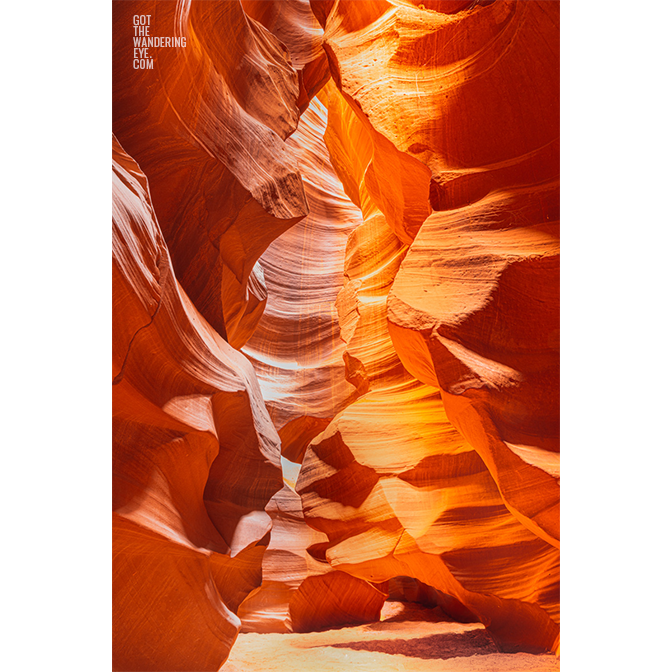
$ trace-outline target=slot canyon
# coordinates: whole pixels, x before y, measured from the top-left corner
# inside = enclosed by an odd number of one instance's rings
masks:
[[[114,0],[113,5],[113,420],[112,471],[113,511],[113,670],[271,670],[274,653],[293,641],[295,661],[277,670],[559,670],[559,364],[560,356],[559,287],[559,2],[552,0]],[[182,38],[179,46],[150,48],[153,68],[135,68],[133,58],[136,16],[148,16],[150,36]],[[255,665],[238,656],[266,642],[268,659]],[[326,658],[306,658],[311,646]]]

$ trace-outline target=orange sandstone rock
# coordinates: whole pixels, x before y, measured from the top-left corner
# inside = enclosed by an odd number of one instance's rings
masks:
[[[304,112],[313,97],[322,87],[330,77],[326,55],[322,48],[323,30],[312,11],[309,0],[240,0],[247,15],[262,24],[286,46],[290,55],[292,66],[298,72],[299,95],[297,103],[300,111]]]
[[[490,3],[435,2],[413,3],[397,0],[360,3],[355,0],[339,0],[323,20],[325,45],[334,79],[361,119],[373,129],[372,138],[378,151],[393,155],[392,147],[402,154],[395,160],[408,167],[407,176],[391,170],[391,163],[371,166],[382,197],[398,206],[381,208],[400,237],[404,231],[413,238],[423,220],[421,203],[411,209],[410,201],[430,193],[433,210],[459,207],[480,199],[497,186],[523,185],[555,178],[558,174],[559,130],[559,2],[502,0]],[[411,168],[413,159],[427,168],[424,174],[420,168]],[[406,180],[406,190],[393,180]],[[403,206],[399,200],[402,193],[408,193]],[[422,182],[431,176],[431,186]]]
[[[281,487],[280,442],[264,406],[251,365],[207,324],[175,280],[170,255],[159,229],[145,175],[113,137],[113,554],[113,664],[116,669],[177,670],[218,669],[226,659],[241,622],[231,610],[259,583],[261,557],[255,547],[267,533],[258,520],[271,496]],[[223,459],[236,465],[235,471],[218,469]]]
[[[345,346],[340,337],[339,318],[335,302],[343,283],[343,267],[349,233],[361,222],[361,213],[346,195],[330,163],[323,137],[327,124],[327,110],[319,100],[314,100],[303,115],[296,133],[287,142],[298,158],[310,211],[307,217],[272,243],[258,263],[270,292],[266,309],[253,336],[243,350],[253,363],[271,416],[280,431],[289,422],[305,416],[317,419],[330,419],[357,396],[356,386],[349,382],[344,359]]]
[[[285,46],[263,26],[247,16],[239,2],[204,2],[186,3],[166,2],[113,2],[114,36],[113,83],[113,129],[122,144],[137,160],[150,181],[162,233],[173,255],[176,277],[205,319],[236,348],[243,345],[254,329],[264,307],[267,293],[256,261],[273,239],[308,213],[296,159],[284,141],[295,129],[298,121],[298,77]],[[187,48],[161,49],[152,70],[133,70],[130,52],[133,42],[132,16],[138,14],[152,14],[151,35],[186,37]]]
[[[124,517],[113,514],[113,669],[118,670],[218,670],[226,659],[237,634],[240,622],[221,600],[211,572],[208,553],[186,545],[172,542],[165,537]]]
[[[122,145],[114,144],[114,450],[114,669],[219,669],[241,628],[260,632],[305,631],[377,619],[390,582],[406,576],[408,597],[440,604],[454,619],[480,619],[503,650],[557,650],[559,631],[559,333],[558,2],[288,0],[180,3],[164,2],[114,3],[114,130]],[[131,70],[132,14],[152,14],[152,34],[186,36],[187,48],[161,51],[154,71]]]
[[[448,417],[476,447],[493,474],[511,511],[530,529],[550,543],[558,544],[558,292],[558,152],[559,148],[558,99],[558,2],[438,3],[376,2],[363,7],[347,1],[316,6],[316,13],[325,27],[325,43],[334,79],[369,134],[373,152],[364,176],[368,193],[402,242],[413,242],[389,296],[390,331],[397,351],[407,369],[422,381],[442,389]],[[417,170],[389,170],[402,159],[387,159],[385,173],[376,167],[376,153],[385,150],[415,159],[429,169],[425,180]],[[409,205],[427,188],[432,208],[447,213],[419,216],[420,210]],[[392,182],[400,175],[416,185],[406,190]],[[452,327],[440,326],[446,311],[453,312]],[[333,151],[336,166],[344,166],[340,151]]]
[[[313,544],[322,542],[327,538],[306,525],[304,521],[300,498],[289,485],[285,484],[284,488],[273,497],[267,508],[273,524],[269,542],[263,560],[263,576],[261,585],[246,598],[238,612],[241,619],[243,631],[266,632],[293,632],[293,625],[289,610],[290,598],[309,574],[318,575],[331,570],[326,563],[319,563],[308,554],[306,549]]]
[[[368,390],[368,377],[360,362],[347,351],[339,321],[339,292],[343,285],[343,270],[350,243],[349,235],[362,221],[361,211],[348,199],[331,165],[323,136],[327,127],[326,96],[320,93],[304,114],[295,135],[287,141],[299,158],[310,211],[309,216],[271,244],[260,260],[269,291],[269,303],[256,331],[243,350],[254,365],[272,417],[282,438],[282,455],[290,462],[301,463],[308,443],[327,426],[335,414]],[[294,483],[285,475],[285,489],[274,496],[267,510],[273,522],[269,545],[263,559],[263,582],[239,608],[243,631],[306,631],[376,620],[387,593],[370,583],[341,572],[334,572],[324,557],[314,557],[309,550],[327,541],[326,537],[306,525]],[[378,322],[387,330],[383,315]]]
[[[378,620],[381,608],[387,596],[385,588],[343,572],[333,570],[327,561],[316,551],[328,541],[327,537],[305,524],[300,498],[291,486],[287,485],[273,497],[267,508],[273,523],[270,540],[263,559],[263,580],[260,586],[249,594],[237,612],[242,622],[241,632],[306,632],[341,626],[365,623]]]
[[[395,279],[387,307],[390,331],[397,350],[408,369],[422,381],[441,388],[447,415],[477,450],[492,473],[510,510],[530,529],[554,546],[559,539],[559,246],[557,183],[493,193],[475,204],[460,209],[433,214],[422,227]]]
[[[490,473],[476,452],[446,420],[439,393],[419,383],[402,388],[369,393],[350,406],[308,448],[297,486],[309,524],[330,537],[324,554],[332,567],[376,583],[401,575],[413,577],[456,599],[484,623],[504,650],[552,649],[558,634],[558,550],[529,531],[509,512]]]
[[[548,3],[490,3],[463,11],[457,2],[414,7],[394,1],[371,3],[313,3],[323,25],[332,74],[344,98],[329,91],[330,126],[325,137],[336,169],[351,199],[361,207],[365,223],[351,234],[353,255],[346,256],[346,284],[339,297],[341,333],[364,378],[389,351],[388,362],[399,357],[404,366],[377,368],[380,375],[370,392],[346,409],[309,445],[297,486],[308,523],[330,537],[324,553],[332,566],[372,582],[409,575],[459,600],[485,624],[503,648],[553,649],[558,640],[558,418],[557,10]],[[381,235],[373,233],[377,220],[387,225],[398,241],[398,263],[378,263],[374,255],[361,252]],[[378,285],[388,329],[381,329],[360,288],[380,271],[389,268],[389,281]],[[462,447],[455,456],[444,439],[432,453],[432,433],[413,394],[430,395],[437,433],[451,432]],[[519,74],[539,84],[514,97]],[[487,125],[483,110],[497,111],[504,90],[503,114]],[[404,369],[437,392],[414,384]],[[530,49],[539,62],[526,64]],[[363,347],[356,351],[358,329]],[[417,462],[414,454],[430,451]]]

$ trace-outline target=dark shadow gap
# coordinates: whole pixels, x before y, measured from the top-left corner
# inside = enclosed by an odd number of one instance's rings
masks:
[[[494,642],[485,630],[478,629],[466,632],[430,635],[411,639],[385,639],[370,641],[356,641],[328,645],[334,648],[346,648],[359,651],[367,651],[425,659],[446,659],[479,655],[497,654],[498,650]]]

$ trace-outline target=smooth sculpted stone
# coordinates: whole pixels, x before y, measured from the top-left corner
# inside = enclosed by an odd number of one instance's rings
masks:
[[[559,551],[522,525],[505,505],[496,483],[479,455],[446,420],[440,392],[418,382],[368,393],[337,416],[327,429],[309,445],[297,484],[307,522],[330,539],[313,551],[323,553],[331,567],[376,584],[400,576],[413,577],[454,600],[443,601],[449,611],[461,620],[471,613],[485,625],[502,650],[550,651],[557,646],[559,611]]]
[[[341,329],[353,373],[368,392],[348,407],[308,446],[297,485],[307,522],[330,538],[316,549],[335,568],[375,583],[407,575],[450,597],[484,623],[505,650],[556,650],[559,633],[558,351],[557,8],[551,3],[472,3],[312,2],[325,31],[325,46],[335,84],[325,87],[330,117],[325,138],[333,165],[351,199],[362,210],[363,222],[350,236],[345,261],[345,281],[337,302]],[[539,62],[527,63],[531,52]]]
[[[310,210],[309,215],[274,241],[258,262],[270,294],[266,309],[254,334],[242,350],[253,363],[272,418],[278,430],[301,418],[330,419],[358,396],[356,385],[349,382],[344,357],[346,348],[340,336],[339,319],[336,300],[343,284],[343,269],[349,235],[362,221],[361,212],[346,195],[331,164],[323,136],[327,127],[327,109],[320,100],[314,99],[302,117],[296,132],[287,142],[298,157]],[[308,432],[313,425],[304,423]],[[307,437],[312,439],[320,430]]]
[[[430,211],[424,205],[430,196],[432,210],[452,209],[476,201],[498,186],[523,185],[556,178],[559,170],[559,2],[503,0],[495,2],[408,2],[404,0],[380,0],[364,3],[353,0],[330,3],[312,2],[325,30],[324,39],[333,78],[371,132],[375,150],[368,178],[370,189],[394,230],[405,243],[412,239]],[[390,169],[402,165],[406,171]]]
[[[245,357],[226,343],[198,312],[174,277],[171,259],[156,218],[146,176],[113,137],[113,587],[113,667],[118,670],[217,670],[224,662],[239,630],[238,605],[260,582],[263,547],[270,520],[263,507],[282,486],[279,437],[267,414],[253,370]]]
[[[310,210],[308,217],[274,241],[259,261],[269,289],[268,305],[254,335],[242,350],[253,362],[269,410],[281,437],[283,457],[298,469],[310,441],[325,429],[334,416],[368,389],[368,375],[344,342],[340,311],[343,271],[350,250],[352,232],[362,224],[362,213],[346,194],[332,166],[324,138],[327,127],[328,96],[322,91],[303,114],[296,133],[287,141],[298,155]],[[305,524],[300,499],[293,489],[294,483],[285,473],[285,488],[274,496],[266,509],[273,523],[268,547],[263,559],[263,583],[244,602],[238,611],[244,632],[281,632],[304,631],[376,621],[387,593],[379,587],[331,568],[325,558],[312,555],[306,550],[324,543],[328,538]],[[386,333],[387,329],[383,314],[377,321]],[[392,234],[383,223],[381,227],[388,236]],[[384,295],[378,306],[384,308]]]
[[[330,77],[326,55],[322,47],[323,29],[312,12],[309,0],[240,0],[247,15],[260,23],[279,39],[288,50],[293,68],[298,72],[299,95],[297,103],[299,110],[303,113],[313,97],[322,87]]]
[[[249,634],[305,632],[363,623],[379,624],[382,606],[390,594],[433,608],[434,617],[482,623],[501,652],[559,650],[559,3],[546,1],[376,0],[241,0],[198,2],[113,2],[113,326],[113,667],[120,670],[217,670],[224,664],[240,629]],[[180,48],[152,48],[153,69],[133,69],[133,15],[151,16],[149,35],[186,39]]]
[[[261,585],[249,594],[238,610],[242,632],[306,632],[377,621],[387,594],[386,585],[378,585],[332,568],[323,556],[314,550],[326,546],[327,536],[308,526],[304,519],[300,498],[287,482],[284,488],[274,496],[267,506],[273,525],[268,546],[263,557],[263,579]]]
[[[113,129],[120,142],[138,162],[150,181],[160,228],[172,254],[176,277],[204,318],[235,347],[241,347],[253,331],[264,309],[267,293],[257,260],[276,237],[306,216],[308,209],[296,158],[284,140],[296,129],[298,118],[299,79],[286,47],[265,27],[247,15],[239,1],[186,3],[169,0],[162,2],[113,2]],[[186,37],[186,48],[153,48],[153,69],[133,70],[133,15],[151,15],[149,35]]]
[[[334,81],[369,137],[366,149],[352,123],[334,120],[335,135],[352,134],[351,147],[360,146],[371,160],[358,165],[343,140],[331,143],[333,160],[353,200],[365,211],[370,207],[362,195],[362,170],[366,192],[401,243],[409,245],[389,295],[387,317],[395,351],[408,371],[423,382],[441,389],[448,419],[473,444],[493,475],[511,512],[534,533],[552,545],[559,544],[559,364],[559,2],[419,3],[385,0],[367,3],[344,0],[312,3],[325,32],[324,40]],[[359,316],[355,283],[344,292],[342,333],[350,334]]]
[[[510,510],[532,531],[556,547],[559,539],[559,256],[558,184],[552,184],[498,191],[470,206],[433,214],[424,225],[401,266],[391,290],[388,305],[388,318],[393,342],[404,364],[418,379],[441,389],[447,416],[477,450],[492,473]]]

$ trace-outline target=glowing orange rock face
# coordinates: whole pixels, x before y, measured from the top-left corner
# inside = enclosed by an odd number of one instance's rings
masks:
[[[330,78],[326,55],[322,48],[323,30],[311,9],[309,0],[241,0],[241,4],[247,16],[257,21],[265,27],[286,46],[290,55],[292,66],[298,73],[299,94],[297,104],[301,112],[305,110],[313,97]]]
[[[400,3],[375,3],[351,16],[349,2],[340,2],[325,19],[325,42],[335,79],[369,129],[375,150],[365,178],[369,193],[403,243],[413,241],[390,291],[388,319],[395,348],[406,368],[418,379],[442,390],[447,416],[479,452],[500,488],[508,508],[532,531],[556,546],[559,539],[558,439],[559,435],[559,107],[558,102],[559,2],[496,2],[464,12],[458,3],[435,3],[429,10]],[[376,161],[377,153],[399,157],[393,165],[408,165],[408,169],[389,171],[391,159]],[[426,201],[426,193],[435,212],[428,219],[414,203]],[[426,173],[407,162],[410,155],[430,171]]]
[[[360,236],[360,250],[385,235],[373,231],[377,215],[399,238],[399,264],[369,254],[360,273],[364,283],[384,269],[393,268],[387,285],[377,285],[385,299],[386,332],[357,296],[362,287],[349,272],[341,298],[341,332],[350,353],[356,327],[368,337],[362,375],[383,371],[372,391],[344,411],[309,447],[297,486],[308,523],[330,536],[326,556],[331,565],[375,582],[407,574],[457,598],[487,625],[500,646],[508,650],[556,648],[558,633],[559,458],[558,451],[559,316],[558,143],[558,3],[497,2],[460,12],[459,2],[412,7],[400,2],[359,3],[338,2],[320,14],[333,77],[358,120],[333,102],[327,139],[338,174],[370,225]],[[412,376],[431,389],[392,373],[395,356]],[[363,151],[371,162],[352,159]],[[439,412],[436,431],[428,424]],[[379,368],[387,350],[389,365]]]
[[[304,114],[296,132],[286,143],[298,158],[310,212],[307,217],[273,242],[258,262],[270,294],[266,308],[254,334],[243,349],[254,365],[271,415],[278,429],[300,418],[331,419],[356,397],[356,390],[346,377],[343,342],[335,303],[341,288],[348,235],[362,220],[361,212],[346,195],[329,161],[329,155],[323,138],[327,125],[327,108],[318,100],[314,100]]]
[[[481,620],[502,650],[555,651],[559,635],[559,327],[558,2],[238,0],[231,2],[114,2],[114,276],[114,447],[114,669],[219,669],[240,630],[264,632],[303,631],[377,620],[389,588],[403,581],[407,595],[437,603],[455,620]],[[187,48],[161,50],[155,71],[132,71],[127,47],[132,44],[132,14],[152,14],[155,35],[186,35]]]
[[[255,262],[271,241],[308,213],[296,159],[283,141],[295,130],[298,120],[298,80],[285,47],[269,32],[246,16],[239,2],[114,2],[115,31],[113,112],[115,133],[128,152],[139,162],[150,182],[160,227],[173,256],[176,276],[207,321],[236,348],[244,344],[262,315],[267,293]],[[129,50],[133,42],[132,17],[136,14],[151,14],[154,35],[185,35],[188,47],[181,49],[162,49],[154,70],[133,70]]]
[[[407,368],[422,381],[441,389],[447,416],[478,451],[492,473],[509,508],[519,520],[546,541],[557,546],[559,541],[559,250],[557,208],[557,184],[494,192],[472,206],[433,214],[424,224],[397,276],[390,295],[388,316],[393,342]],[[429,268],[428,259],[436,260]]]
[[[295,150],[303,174],[310,215],[271,244],[260,261],[269,292],[268,305],[256,331],[243,350],[254,364],[268,408],[281,437],[286,470],[302,462],[308,442],[328,426],[333,417],[365,392],[366,383],[357,377],[356,361],[343,341],[338,304],[351,232],[362,223],[362,212],[346,195],[332,166],[323,137],[327,128],[326,96],[320,93],[319,100],[313,100],[287,144]],[[286,476],[286,487],[274,496],[266,509],[274,522],[263,563],[263,582],[238,609],[243,631],[271,632],[304,631],[377,620],[387,594],[380,587],[332,568],[322,554],[309,551],[329,541],[327,537],[306,525],[299,495],[295,494],[293,478]]]
[[[259,387],[249,362],[222,339],[199,314],[174,277],[170,258],[156,221],[144,174],[115,139],[113,145],[113,438],[113,588],[114,668],[130,670],[218,669],[225,660],[241,623],[232,611],[261,580],[261,547],[271,521],[262,509],[281,486],[279,438],[264,407]],[[219,469],[222,462],[233,465],[233,469]]]
[[[479,455],[446,420],[439,393],[417,382],[367,394],[347,409],[309,447],[297,486],[302,498],[306,520],[330,538],[324,553],[331,566],[376,583],[398,576],[411,576],[452,596],[486,624],[503,649],[552,649],[557,636],[559,551],[524,527],[507,509],[495,483]]]
[[[249,594],[237,611],[242,623],[241,632],[306,632],[340,626],[367,623],[378,620],[381,608],[387,597],[386,588],[335,569],[315,550],[327,545],[327,536],[308,526],[304,520],[301,499],[288,484],[274,496],[267,508],[273,523],[270,541],[264,553],[261,585]]]

